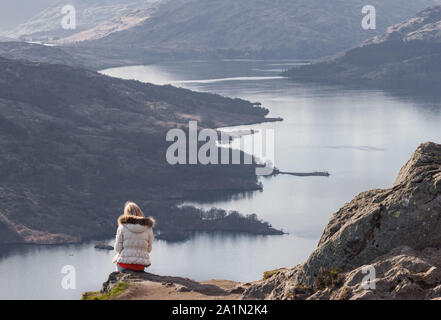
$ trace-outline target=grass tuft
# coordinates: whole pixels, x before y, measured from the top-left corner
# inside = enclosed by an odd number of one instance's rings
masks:
[[[334,288],[339,288],[341,286],[343,282],[343,278],[342,271],[340,268],[329,270],[325,268],[320,268],[320,269],[317,276],[315,280],[314,287],[317,290],[322,290],[327,288],[336,289]]]
[[[104,293],[104,294],[100,292],[87,292],[83,294],[82,299],[83,300],[108,300],[114,298],[119,295],[123,293],[129,286],[129,284],[125,282],[120,282],[109,292]]]
[[[280,269],[274,269],[276,270],[272,270],[264,272],[263,276],[263,280],[265,280],[271,277],[277,273]]]

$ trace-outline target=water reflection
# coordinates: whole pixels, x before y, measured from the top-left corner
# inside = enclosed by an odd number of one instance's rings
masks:
[[[220,233],[216,234],[196,233],[188,242],[170,243],[155,240],[151,256],[152,266],[148,271],[159,274],[189,277],[197,280],[226,279],[241,281],[251,281],[261,278],[263,271],[282,266],[292,266],[292,261],[298,261],[304,258],[312,249],[316,245],[314,240],[301,238],[290,235],[278,236],[257,236],[253,235]],[[79,299],[84,291],[99,290],[110,273],[114,271],[115,265],[111,263],[114,252],[94,249],[94,243],[65,246],[18,246],[7,250],[7,254],[3,254],[0,261],[0,299]],[[75,267],[76,285],[75,290],[64,290],[61,284],[63,277],[62,268],[67,265]],[[283,257],[279,257],[277,252],[274,248],[287,251]],[[114,244],[110,239],[109,244]]]
[[[180,85],[193,90],[219,93],[226,96],[243,98],[252,101],[259,101],[270,110],[269,116],[284,118],[283,122],[236,127],[237,130],[273,129],[275,133],[275,166],[282,170],[303,172],[326,171],[331,173],[330,178],[279,176],[268,179],[262,178],[263,192],[237,195],[229,198],[205,199],[191,203],[204,208],[219,207],[228,210],[238,210],[244,213],[257,213],[259,217],[272,223],[275,227],[282,228],[295,235],[318,240],[331,214],[360,192],[371,189],[391,187],[399,170],[419,144],[426,141],[441,142],[441,131],[439,125],[441,118],[441,97],[426,92],[415,94],[409,91],[390,91],[363,88],[355,84],[351,86],[320,84],[306,84],[284,79],[263,79],[258,81],[185,82]],[[231,61],[187,63],[161,63],[161,71],[171,74],[169,82],[186,80],[240,77],[278,76],[278,72],[266,72],[270,69],[287,69],[293,65],[308,63],[305,61]],[[121,73],[121,69],[106,70],[108,74]],[[155,82],[154,77],[145,80]]]
[[[106,280],[107,276],[114,268],[111,263],[113,256],[112,252],[94,249],[93,244],[89,243],[80,245],[56,246],[15,246],[5,250],[0,258],[0,299],[79,299],[82,292],[94,289],[99,289],[102,283]],[[75,267],[76,285],[75,290],[65,290],[62,286],[62,279],[66,274],[62,274],[62,268],[68,265]]]

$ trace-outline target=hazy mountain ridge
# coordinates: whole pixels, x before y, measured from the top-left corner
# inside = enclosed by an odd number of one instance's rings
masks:
[[[177,56],[192,57],[252,57],[275,58],[312,58],[333,54],[348,48],[385,30],[388,25],[399,22],[426,7],[440,2],[433,0],[415,1],[411,3],[407,1],[372,1],[372,5],[377,7],[377,30],[363,30],[361,26],[363,1],[336,1],[330,2],[303,0],[295,1],[283,0],[271,1],[253,0],[235,1],[231,0],[215,1],[193,0],[177,5],[168,5],[150,18],[134,28],[112,34],[99,40],[81,43],[83,47],[123,49],[128,46],[132,49],[143,49],[147,52],[174,52]]]
[[[151,13],[160,2],[165,2],[169,0],[125,0],[121,1],[109,0],[74,0],[67,3],[61,0],[47,8],[25,23],[18,26],[11,30],[6,30],[1,33],[15,39],[31,39],[34,41],[43,41],[54,40],[73,37],[88,30],[93,30],[101,36],[113,31],[128,28],[148,18]],[[63,17],[62,8],[67,5],[73,5],[76,10],[77,29],[71,30],[63,30],[61,23]],[[87,35],[83,35],[82,39]]]
[[[257,107],[244,100],[224,98],[213,94],[198,93],[169,86],[157,86],[107,77],[92,71],[60,65],[19,61],[0,58],[0,147],[0,176],[2,183],[0,194],[2,205],[0,212],[0,243],[47,243],[76,242],[87,238],[113,234],[117,217],[125,200],[138,201],[147,213],[158,218],[158,229],[167,232],[174,225],[173,234],[181,235],[192,230],[212,230],[216,225],[226,230],[232,226],[221,218],[203,222],[199,210],[174,208],[175,200],[203,192],[228,193],[259,189],[254,166],[171,166],[166,162],[165,153],[168,144],[164,139],[168,129],[186,125],[190,119],[198,120],[201,126],[217,127],[264,121],[268,110]],[[231,230],[269,233],[273,232],[265,225],[233,215],[228,221],[235,221]]]
[[[321,57],[339,52],[384,31],[390,25],[412,16],[416,12],[428,6],[440,3],[440,0],[419,0],[410,2],[402,0],[372,1],[377,10],[377,30],[362,30],[361,25],[362,15],[361,10],[365,3],[361,0],[349,2],[341,0],[330,2],[303,0],[279,0],[270,2],[261,0],[249,0],[237,1],[229,0],[217,1],[195,0],[153,0],[149,1],[127,0],[122,3],[112,0],[88,2],[77,0],[73,4],[77,6],[78,18],[78,30],[61,30],[61,7],[64,3],[48,9],[28,22],[16,28],[14,32],[6,33],[11,37],[28,37],[38,40],[46,41],[51,38],[56,38],[54,42],[62,44],[79,43],[81,47],[97,50],[103,54],[108,51],[121,57],[127,54],[140,56],[166,54],[166,57],[194,58],[203,57],[308,58]]]
[[[441,42],[441,6],[437,6],[428,8],[420,12],[413,18],[401,23],[389,27],[385,33],[365,42],[366,45],[388,41],[399,40],[406,42],[416,40],[437,42]]]
[[[74,67],[86,67],[87,62],[87,67],[91,67],[90,62],[83,59],[61,48],[29,43],[13,41],[7,42],[0,42],[0,56],[9,59],[33,61],[34,62],[40,62],[54,64],[62,64]]]
[[[415,90],[437,90],[441,82],[441,6],[435,6],[420,12],[417,16],[397,25],[392,26],[383,34],[361,44],[360,46],[347,51],[335,58],[291,69],[283,74],[296,79],[316,81],[330,81],[348,83],[356,83],[377,86],[396,88],[403,88]]]
[[[151,56],[141,57],[136,54],[128,54],[123,56],[114,54],[108,51],[104,52],[93,50],[78,49],[70,47],[55,46],[15,41],[9,41],[5,42],[0,42],[0,56],[6,58],[53,64],[61,64],[70,66],[95,70],[100,70],[123,65],[146,64],[150,64],[161,59],[161,57],[152,55]]]

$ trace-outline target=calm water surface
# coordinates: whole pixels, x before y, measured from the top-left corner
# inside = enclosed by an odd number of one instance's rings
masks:
[[[246,281],[257,280],[265,270],[283,266],[289,267],[303,261],[314,248],[331,214],[361,191],[391,186],[400,168],[419,144],[425,141],[441,142],[441,101],[439,97],[424,96],[410,97],[374,90],[347,89],[339,87],[296,83],[279,76],[280,72],[301,61],[266,61],[230,60],[214,62],[200,61],[164,63],[150,66],[134,66],[109,69],[102,72],[117,77],[161,84],[172,84],[177,86],[260,102],[270,110],[270,116],[285,118],[283,122],[240,127],[257,129],[270,128],[275,132],[275,165],[285,171],[330,171],[330,178],[281,176],[260,179],[264,188],[263,192],[248,193],[230,198],[191,203],[204,208],[218,207],[249,213],[257,213],[259,217],[286,231],[290,235],[272,237],[223,234],[197,234],[189,241],[172,244],[156,240],[154,247],[152,273],[187,276],[199,280],[218,278]],[[78,299],[84,291],[98,289],[114,266],[110,263],[114,253],[96,250],[91,243],[76,246],[36,247],[16,247],[4,252],[0,258],[0,298],[41,298]],[[61,286],[62,277],[61,268],[67,264],[76,267],[76,290],[64,290]]]

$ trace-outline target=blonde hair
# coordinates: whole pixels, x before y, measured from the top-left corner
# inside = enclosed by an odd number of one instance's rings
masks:
[[[145,217],[143,212],[137,204],[133,202],[126,202],[125,204],[123,216],[130,216]]]

